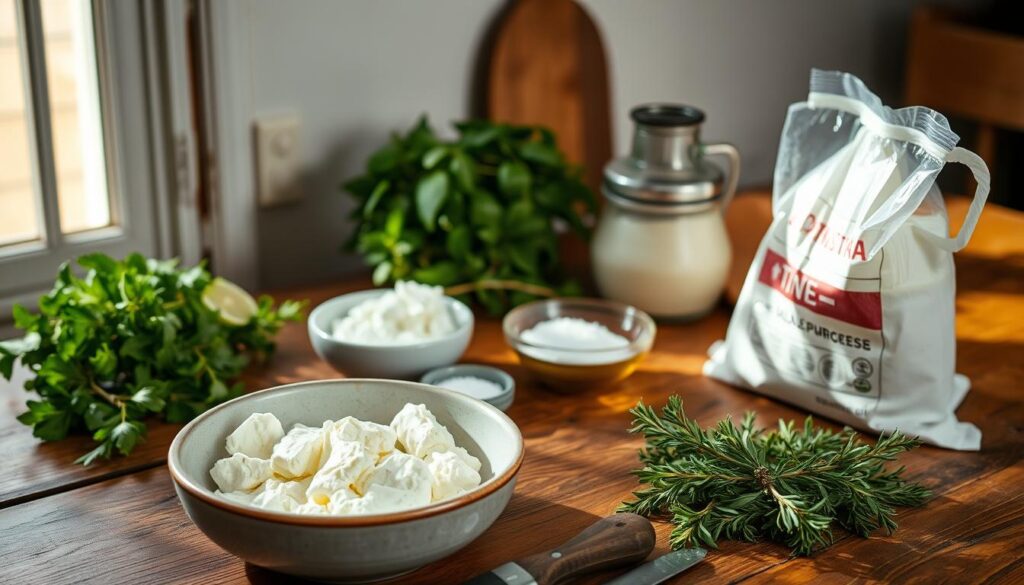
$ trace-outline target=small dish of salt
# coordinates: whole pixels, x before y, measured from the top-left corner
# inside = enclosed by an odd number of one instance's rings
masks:
[[[514,399],[515,385],[514,379],[507,373],[499,369],[490,366],[474,364],[457,364],[430,371],[421,378],[422,383],[429,384],[461,393],[486,402],[504,411],[511,405]]]
[[[548,387],[561,391],[570,391],[617,382],[630,375],[652,347],[656,331],[655,323],[647,314],[634,307],[612,301],[593,299],[548,299],[517,307],[506,315],[503,325],[506,340],[519,356],[521,363]]]
[[[629,339],[613,332],[600,323],[574,317],[558,317],[540,322],[522,332],[520,337],[526,344],[520,350],[531,357],[545,361],[570,365],[593,365],[620,362],[632,358],[636,352],[631,346]]]

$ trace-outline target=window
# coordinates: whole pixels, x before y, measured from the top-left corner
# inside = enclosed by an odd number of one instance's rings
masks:
[[[41,7],[49,108],[60,223],[63,233],[71,233],[109,226],[111,219],[109,197],[106,178],[106,162],[100,103],[93,20],[89,4],[76,0],[42,0]]]
[[[35,240],[41,235],[38,226],[39,215],[33,191],[33,160],[29,137],[29,117],[26,113],[25,76],[21,61],[20,40],[24,34],[19,29],[14,0],[1,0],[0,5],[0,136],[5,137],[0,143],[0,159],[8,162],[0,167],[0,246],[19,242]]]
[[[73,0],[41,0],[40,9],[51,145],[60,229],[67,234],[108,226],[111,219],[107,182],[92,13],[84,3]],[[46,237],[38,203],[42,203],[40,160],[34,154],[33,143],[45,139],[38,131],[33,117],[30,69],[22,65],[28,54],[27,35],[14,0],[2,0],[0,23],[1,94],[0,119],[3,135],[12,138],[5,141],[6,160],[14,162],[0,168],[0,245],[39,241]]]
[[[182,83],[170,88],[159,61],[166,57],[154,31],[166,14],[150,3],[103,0],[0,0],[0,137],[0,271],[0,321],[7,317],[12,303],[30,301],[51,285],[60,263],[97,250],[119,257],[133,251],[156,256],[171,254],[176,248],[171,238],[169,201],[177,163],[163,159],[174,154],[166,112],[159,109],[189,91]]]

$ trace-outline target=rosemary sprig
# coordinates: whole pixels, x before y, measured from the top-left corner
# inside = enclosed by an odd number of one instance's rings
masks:
[[[644,467],[634,472],[645,487],[634,493],[636,500],[622,504],[620,510],[670,519],[675,525],[669,540],[674,549],[702,544],[714,548],[720,539],[751,541],[769,540],[785,544],[797,555],[808,555],[832,544],[834,525],[864,537],[881,528],[890,533],[897,528],[895,507],[920,506],[931,496],[928,489],[902,479],[903,467],[888,471],[886,463],[920,444],[918,440],[896,432],[882,436],[874,445],[861,442],[850,428],[838,433],[814,427],[810,416],[801,428],[780,419],[777,430],[768,432],[754,427],[755,413],[747,412],[738,428],[729,416],[710,429],[702,429],[695,421],[686,417],[681,399],[674,395],[660,413],[641,403],[631,411],[635,419],[631,432],[644,434],[646,446],[639,454]]]

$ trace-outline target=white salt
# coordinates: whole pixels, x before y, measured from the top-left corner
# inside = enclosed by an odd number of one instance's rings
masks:
[[[457,328],[448,308],[448,302],[442,287],[429,286],[410,281],[398,281],[393,290],[369,299],[351,308],[344,317],[333,322],[332,336],[339,341],[369,344],[394,345],[413,343],[445,336],[454,332]]]
[[[620,362],[634,357],[636,352],[631,348],[629,339],[613,332],[599,323],[571,317],[560,317],[540,322],[522,333],[521,337],[528,345],[519,348],[521,352],[535,359],[553,363],[559,363],[569,365],[596,365]]]
[[[460,376],[445,379],[436,385],[459,392],[481,400],[487,400],[498,396],[503,392],[503,388],[498,384],[489,380],[472,376]]]

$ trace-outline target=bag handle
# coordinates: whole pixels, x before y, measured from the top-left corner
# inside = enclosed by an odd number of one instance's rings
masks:
[[[944,157],[947,162],[964,164],[970,169],[977,185],[971,204],[959,230],[955,237],[943,237],[927,231],[922,232],[938,247],[950,252],[958,252],[966,246],[972,236],[990,191],[990,172],[984,161],[976,154],[961,147],[955,147]]]

